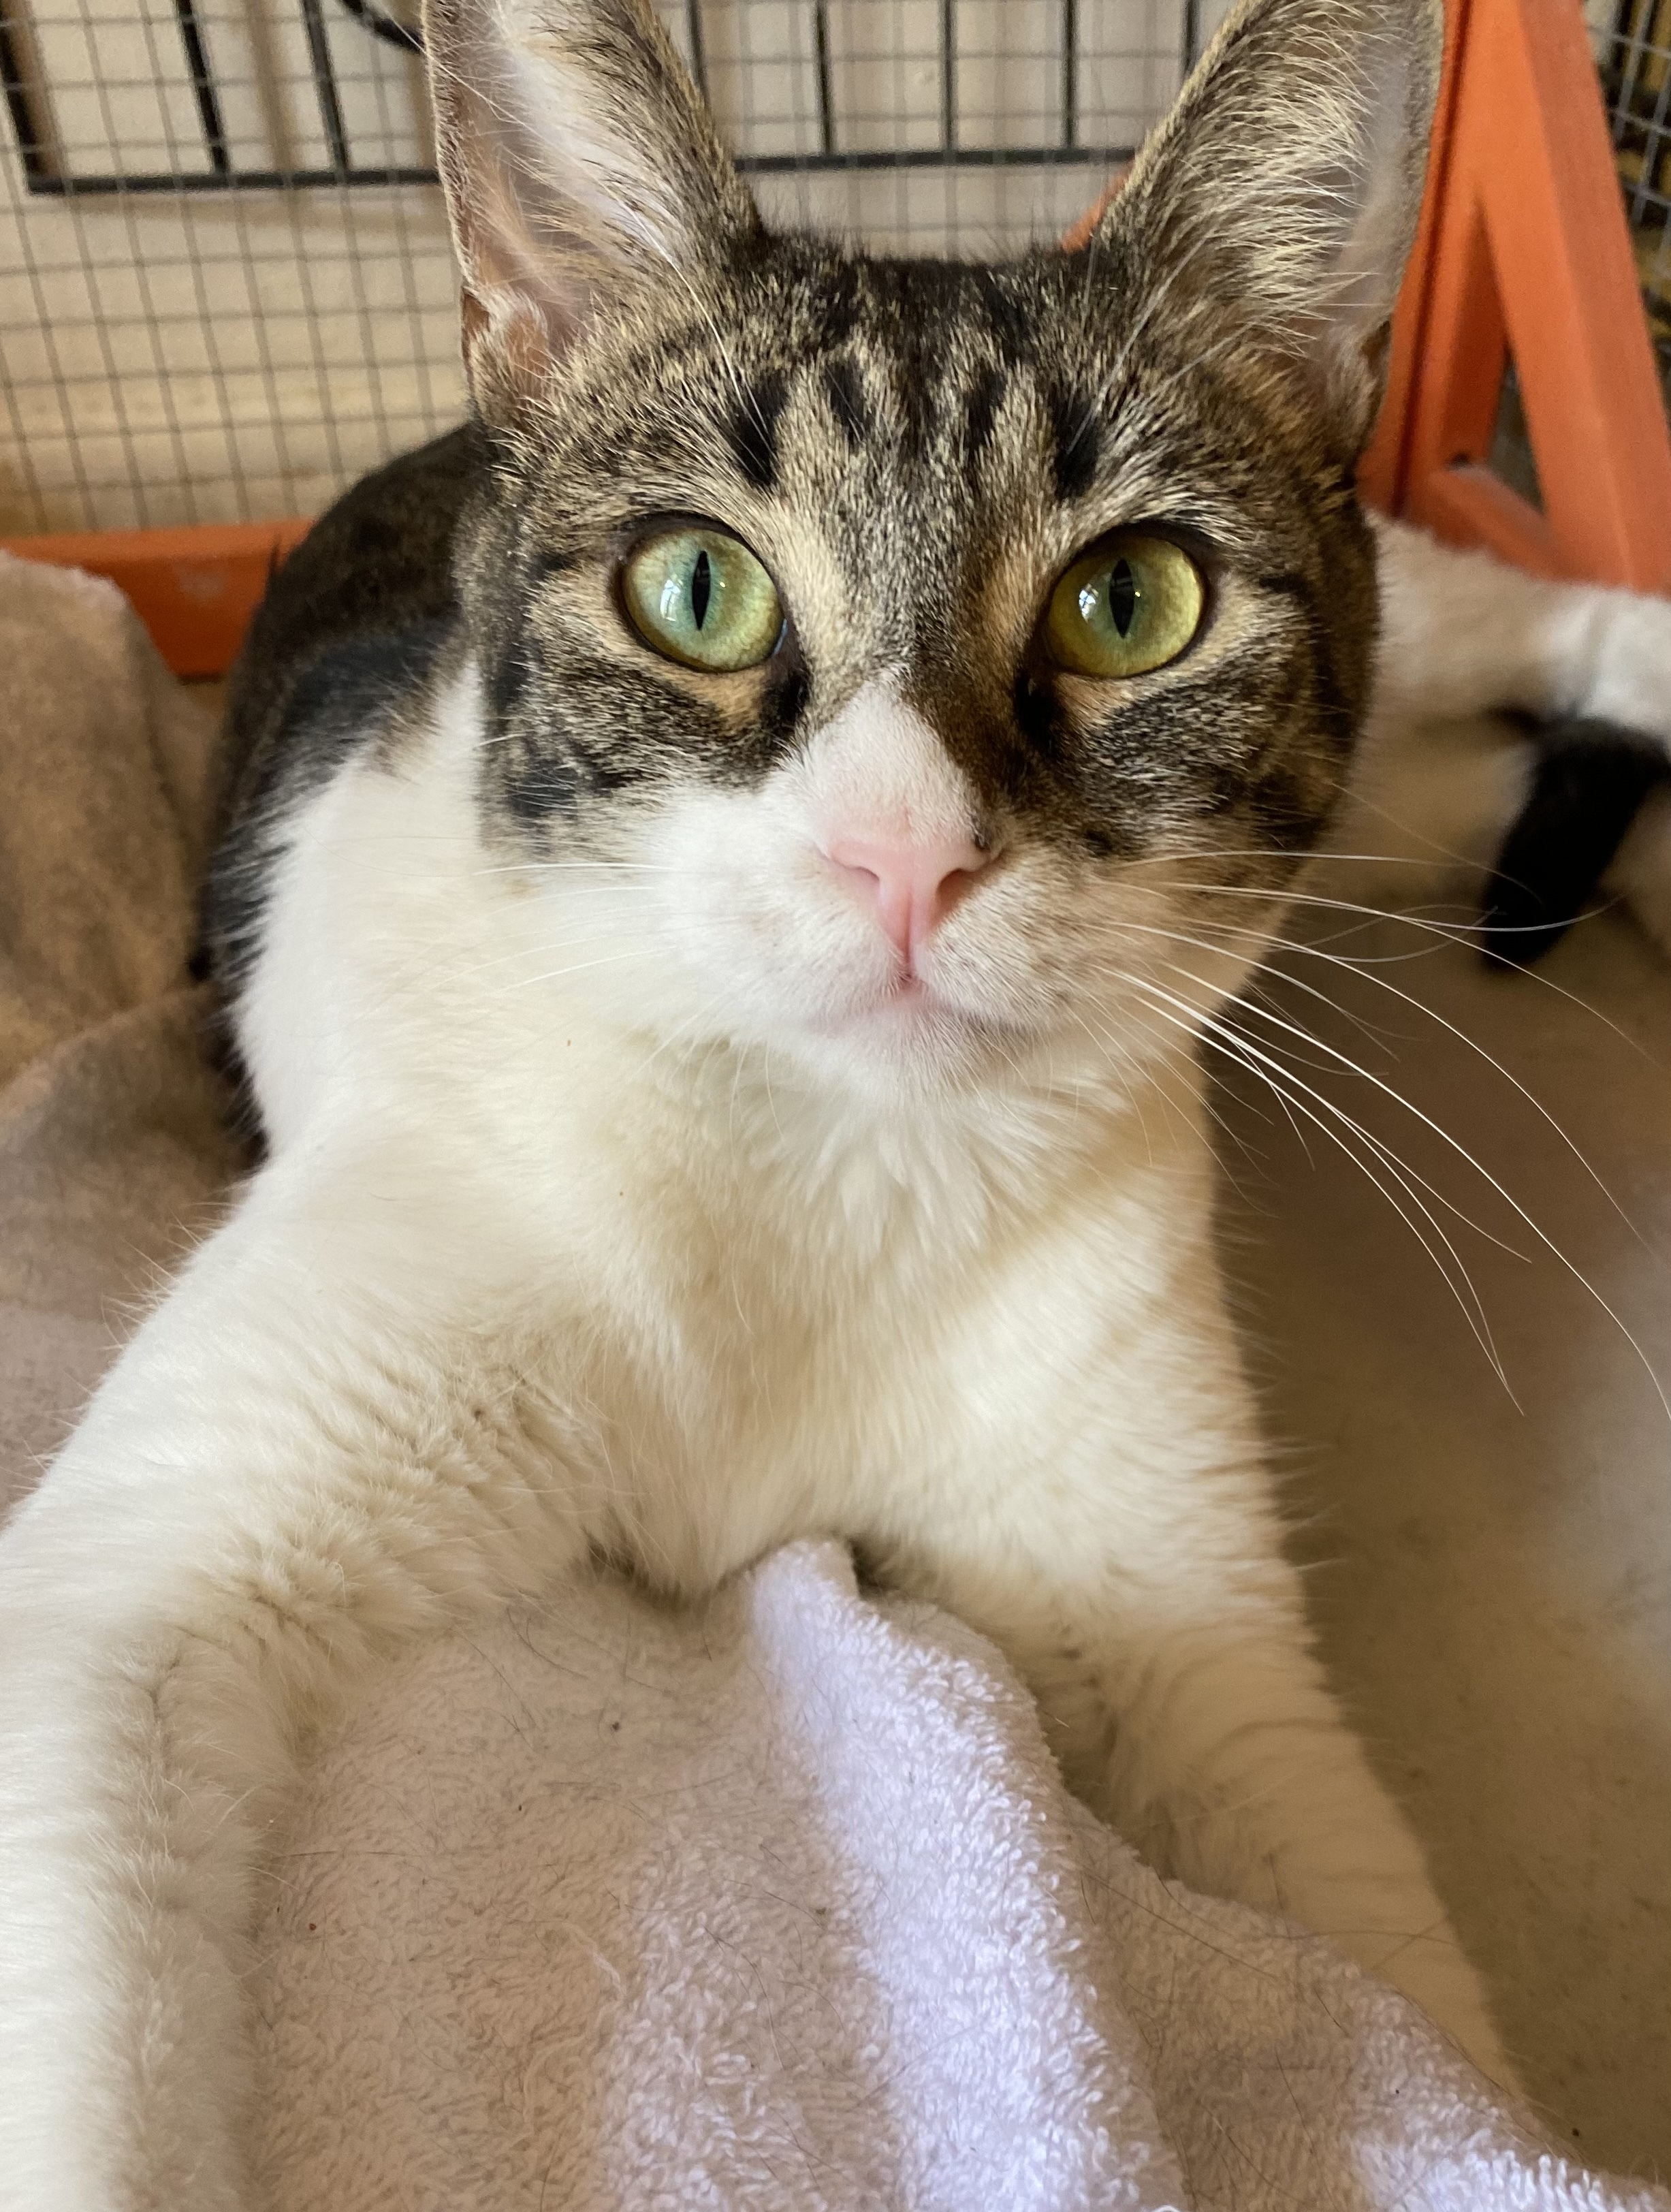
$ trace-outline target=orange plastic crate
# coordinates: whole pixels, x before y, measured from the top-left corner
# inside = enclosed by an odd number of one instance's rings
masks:
[[[127,594],[170,666],[183,678],[222,676],[230,665],[272,570],[311,526],[305,519],[266,523],[33,536],[0,540],[0,548],[25,557],[82,569],[111,579]]]

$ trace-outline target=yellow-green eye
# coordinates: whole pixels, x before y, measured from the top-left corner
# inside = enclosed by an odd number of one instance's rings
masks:
[[[1056,584],[1044,625],[1048,651],[1058,665],[1082,675],[1104,678],[1137,676],[1170,662],[1184,651],[1200,625],[1206,595],[1200,573],[1188,555],[1170,540],[1133,532],[1110,538],[1074,563]]]
[[[725,673],[755,666],[770,656],[783,630],[783,611],[777,591],[764,567],[740,541],[718,530],[688,526],[667,532],[641,544],[627,562],[622,576],[625,606],[641,638],[655,651],[697,670]]]

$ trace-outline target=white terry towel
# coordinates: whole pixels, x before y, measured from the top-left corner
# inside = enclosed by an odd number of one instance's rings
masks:
[[[1656,2189],[1591,2179],[1556,2154],[1414,2009],[1316,1936],[1163,1883],[1062,1790],[1030,1702],[990,1644],[931,1607],[860,1592],[839,1547],[801,1545],[780,1553],[695,1611],[676,1611],[611,1580],[586,1583],[471,1641],[450,1641],[392,1672],[313,1775],[268,1907],[261,1976],[260,2161],[277,2212],[472,2206],[503,2212],[1035,2212],[1196,2206],[1202,2212],[1612,2212],[1671,2205]]]

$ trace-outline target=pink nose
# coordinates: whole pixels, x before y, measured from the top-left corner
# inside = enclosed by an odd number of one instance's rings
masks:
[[[827,848],[828,857],[854,879],[854,889],[871,901],[881,927],[908,963],[991,857],[967,840],[920,843],[860,837],[838,837]]]

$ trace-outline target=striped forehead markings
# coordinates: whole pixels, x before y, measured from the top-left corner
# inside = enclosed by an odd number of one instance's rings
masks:
[[[824,391],[833,412],[851,448],[856,450],[868,434],[871,426],[870,411],[858,365],[850,356],[842,355],[826,362],[823,371]]]
[[[761,373],[740,397],[726,424],[726,436],[734,457],[745,478],[757,489],[768,493],[775,488],[777,477],[779,426],[789,392],[787,377],[781,368],[769,368]]]
[[[970,461],[978,459],[992,439],[997,415],[1007,390],[1008,379],[1006,370],[999,365],[988,365],[979,372],[968,399],[965,430],[965,447]]]
[[[1082,391],[1053,392],[1048,401],[1053,434],[1055,485],[1059,499],[1067,501],[1082,496],[1095,482],[1099,456],[1100,423],[1089,397]]]
[[[721,427],[732,458],[749,484],[765,493],[779,488],[783,418],[802,377],[781,364],[762,368],[734,398]],[[1063,502],[1080,499],[1094,486],[1102,457],[1102,427],[1097,409],[1083,386],[1048,388],[1039,395],[1047,415],[1054,493]],[[958,402],[945,388],[942,365],[900,346],[894,351],[902,459],[908,460],[940,442],[947,402],[956,412]],[[805,365],[849,449],[856,453],[877,428],[874,404],[860,359],[845,349]],[[977,368],[962,398],[963,448],[969,462],[977,461],[991,444],[1018,366],[1000,357]]]

